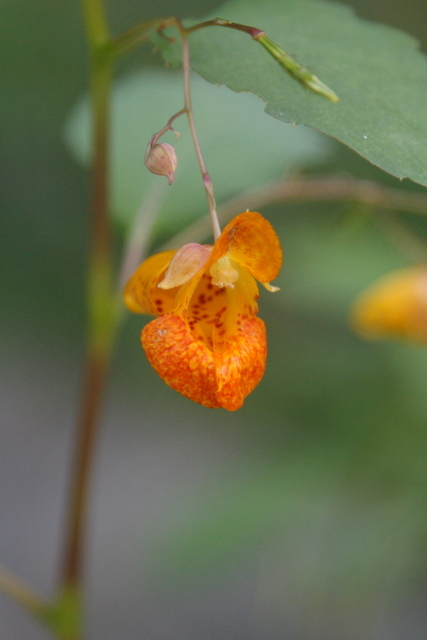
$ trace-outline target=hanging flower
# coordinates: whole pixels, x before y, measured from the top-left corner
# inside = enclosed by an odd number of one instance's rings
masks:
[[[387,275],[371,286],[356,299],[351,314],[352,323],[357,331],[367,337],[394,337],[412,340],[427,343],[427,268],[418,266],[399,270]]]
[[[135,313],[147,313],[160,316],[144,327],[141,336],[142,345],[150,363],[167,384],[185,396],[207,407],[235,410],[241,407],[245,398],[257,385],[264,374],[267,350],[265,324],[256,316],[258,309],[257,300],[259,296],[256,278],[270,291],[278,290],[268,283],[277,276],[281,266],[282,254],[278,237],[269,222],[256,212],[246,212],[236,217],[226,226],[213,247],[191,243],[176,251],[166,251],[153,256],[143,262],[128,282],[125,291],[125,301],[128,308]]]

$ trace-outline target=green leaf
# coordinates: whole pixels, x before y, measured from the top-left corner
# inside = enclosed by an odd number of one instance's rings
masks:
[[[145,195],[154,188],[162,204],[156,232],[163,233],[175,231],[208,210],[202,181],[185,115],[176,120],[173,126],[182,134],[178,142],[170,132],[160,140],[173,144],[177,151],[178,165],[174,182],[169,188],[166,178],[152,175],[144,166],[145,149],[152,135],[163,127],[172,115],[183,107],[183,89],[181,72],[150,71],[132,75],[117,82],[113,96],[112,131],[112,188],[113,214],[117,222],[124,227],[131,223]],[[194,115],[205,159],[214,184],[217,201],[221,202],[244,190],[264,183],[278,177],[303,164],[323,158],[328,148],[326,139],[307,129],[284,126],[261,112],[259,99],[249,94],[237,95],[225,87],[215,87],[196,76],[192,82]],[[74,109],[66,126],[66,140],[75,157],[86,166],[90,160],[90,130],[88,98],[84,97]]]
[[[221,6],[204,19],[219,17],[262,29],[277,44],[317,76],[339,96],[340,103],[333,104],[298,84],[247,34],[220,27],[211,27],[192,33],[190,39],[192,67],[210,82],[226,85],[236,91],[250,91],[263,98],[268,113],[281,120],[310,126],[336,138],[382,169],[399,178],[408,178],[427,186],[427,58],[419,51],[417,40],[393,28],[359,19],[350,8],[336,3],[304,0],[235,0]],[[173,44],[157,37],[165,58],[176,65],[180,58],[179,39]]]

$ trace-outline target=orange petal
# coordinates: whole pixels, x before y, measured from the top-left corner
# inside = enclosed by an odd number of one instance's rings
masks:
[[[245,212],[234,218],[224,229],[216,242],[209,261],[209,265],[226,255],[248,270],[257,280],[263,283],[268,283],[278,275],[282,262],[282,253],[279,240],[272,226],[261,214],[254,212]]]
[[[125,288],[124,296],[126,305],[129,310],[135,313],[146,313],[156,315],[171,312],[176,294],[176,290],[163,290],[158,287],[159,282],[163,279],[165,272],[176,251],[166,251],[150,257],[142,263],[133,275],[129,280]]]
[[[171,387],[188,398],[207,407],[216,408],[221,407],[216,398],[216,375],[213,354],[204,344],[196,339],[191,332],[187,323],[181,316],[169,314],[151,321],[141,332],[141,341],[148,360],[163,380]]]
[[[214,352],[217,375],[218,390],[215,397],[221,406],[231,411],[240,408],[243,404],[245,397],[251,393],[261,380],[265,371],[267,350],[265,324],[257,317],[243,319],[239,332],[235,334],[234,338],[230,339],[225,349],[219,353]]]
[[[166,383],[181,394],[202,405],[213,408],[222,407],[231,411],[241,407],[245,398],[255,387],[261,379],[265,369],[266,351],[265,325],[259,318],[247,318],[242,324],[241,329],[220,353],[213,352],[193,335],[185,318],[178,315],[168,314],[150,322],[143,330],[141,336],[142,344],[149,362]]]
[[[414,267],[393,272],[376,282],[356,299],[351,314],[351,321],[356,330],[366,337],[395,337],[406,338],[418,341],[427,342],[427,272],[425,268]]]

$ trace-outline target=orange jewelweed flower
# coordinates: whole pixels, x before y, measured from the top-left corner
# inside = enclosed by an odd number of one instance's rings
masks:
[[[356,330],[364,336],[373,338],[392,337],[427,343],[427,267],[414,266],[402,269],[388,274],[372,285],[356,299],[351,312],[351,321]]]
[[[160,316],[145,326],[141,334],[141,341],[149,362],[168,385],[190,399],[207,407],[235,410],[241,407],[245,398],[257,385],[264,374],[267,350],[265,324],[256,316],[258,309],[257,301],[259,294],[256,279],[270,291],[278,290],[268,283],[277,276],[281,266],[282,256],[279,240],[271,224],[258,213],[248,211],[237,216],[226,226],[213,246],[190,243],[175,251],[167,251],[154,255],[143,262],[128,282],[125,289],[125,302],[130,311]]]

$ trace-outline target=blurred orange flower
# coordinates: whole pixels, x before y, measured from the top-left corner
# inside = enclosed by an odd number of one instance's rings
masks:
[[[427,343],[427,267],[415,266],[393,272],[380,279],[372,285],[356,299],[351,312],[351,321],[356,330],[366,337],[391,337],[407,339]]]
[[[256,386],[264,375],[267,350],[265,324],[256,316],[258,309],[257,301],[259,294],[256,279],[272,292],[278,289],[268,283],[277,276],[281,266],[282,254],[278,237],[269,222],[258,213],[249,211],[234,218],[224,229],[214,246],[191,243],[176,251],[167,251],[154,255],[142,263],[126,285],[125,301],[128,308],[135,313],[147,313],[159,316],[145,327],[141,334],[142,345],[150,363],[168,385],[190,399],[205,406],[233,411],[241,407],[245,398]]]

